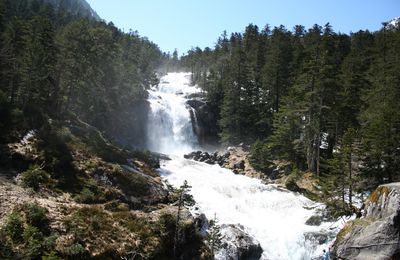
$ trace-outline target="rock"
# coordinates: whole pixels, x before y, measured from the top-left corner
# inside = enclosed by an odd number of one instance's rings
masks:
[[[192,100],[188,100],[186,103],[191,107],[195,109],[197,109],[205,104],[205,102],[195,99],[190,99]]]
[[[316,215],[314,215],[310,217],[305,223],[307,225],[313,226],[317,226],[321,225],[322,221],[322,216]]]
[[[236,150],[236,148],[234,147],[229,147],[227,148],[228,152],[235,152]]]
[[[206,216],[202,213],[199,215],[194,217],[194,223],[197,229],[203,237],[207,236],[207,231],[209,227],[209,222]]]
[[[314,241],[318,242],[319,245],[321,245],[327,242],[328,238],[328,234],[320,232],[305,232],[304,235],[305,239],[310,241]]]
[[[171,160],[171,159],[168,155],[161,153],[155,152],[151,152],[152,156],[154,156],[154,157],[159,159],[160,160]]]
[[[295,192],[302,192],[302,190],[297,184],[295,180],[291,179],[287,181],[285,185],[288,190]]]
[[[212,160],[211,158],[204,161],[204,162],[208,164],[215,164],[215,160]]]
[[[246,161],[242,160],[239,162],[234,164],[234,169],[238,169],[243,170],[245,169],[245,162]]]
[[[203,92],[199,92],[197,93],[193,93],[186,96],[187,99],[199,99],[201,100],[206,98],[206,94]]]
[[[227,157],[228,159],[231,154],[229,151],[227,151],[222,155],[223,157],[223,158],[227,159]]]
[[[269,177],[271,180],[275,180],[279,178],[280,173],[279,169],[273,169],[271,173],[270,172]]]
[[[186,159],[192,159],[196,161],[204,162],[208,164],[218,164],[221,166],[223,166],[224,165],[226,161],[225,157],[218,154],[218,152],[210,153],[206,152],[196,151],[197,152],[192,152],[188,154],[185,154],[184,157]]]
[[[379,186],[370,196],[365,203],[365,209],[361,218],[348,222],[344,228],[339,232],[334,243],[334,254],[341,259],[361,259],[365,260],[372,259],[376,260],[385,259],[400,259],[400,183],[392,183]]]
[[[245,232],[243,226],[239,225],[240,224],[234,225],[231,224],[227,225],[223,224],[221,227],[221,233],[223,237],[222,242],[223,248],[217,252],[217,256],[222,259],[237,260],[256,260],[260,259],[263,251],[258,241]]]
[[[189,108],[193,129],[198,138],[200,144],[218,144],[218,130],[216,126],[217,124],[217,114],[215,109],[211,108],[207,102],[202,101],[202,98],[195,97],[187,101],[187,105]]]
[[[195,151],[188,154],[185,154],[184,157],[186,159],[192,159],[198,161],[201,156],[202,152],[200,151]]]
[[[206,160],[210,159],[210,155],[206,152],[202,152],[200,155],[199,161],[202,162],[206,161]]]

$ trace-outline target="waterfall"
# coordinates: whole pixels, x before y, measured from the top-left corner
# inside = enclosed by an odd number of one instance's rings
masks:
[[[305,225],[306,220],[315,213],[315,209],[322,206],[298,194],[280,190],[272,185],[265,185],[259,180],[235,174],[231,171],[218,166],[187,160],[182,157],[183,153],[189,152],[197,148],[197,141],[192,126],[190,110],[186,104],[187,96],[200,91],[196,86],[190,86],[190,73],[169,73],[161,79],[160,85],[149,90],[149,99],[151,106],[151,113],[148,128],[148,141],[149,149],[171,155],[172,160],[163,162],[160,170],[162,177],[178,188],[186,179],[192,187],[192,194],[197,203],[196,207],[210,219],[216,214],[220,224],[241,224],[245,229],[247,233],[259,241],[263,250],[262,259],[313,259],[322,253],[322,249],[327,249],[327,244],[319,245],[318,241],[306,240],[306,234],[327,234],[333,236],[339,227],[335,230],[331,230],[332,223],[325,223],[320,226],[311,226]],[[226,259],[225,255],[217,254],[216,259]]]
[[[186,102],[186,96],[200,91],[194,86],[190,86],[190,73],[169,73],[161,79],[160,84],[149,90],[149,100],[151,109],[151,113],[148,124],[148,135],[147,139],[148,148],[153,151],[168,154],[181,154],[192,151],[196,147],[198,142],[193,130],[190,114]]]

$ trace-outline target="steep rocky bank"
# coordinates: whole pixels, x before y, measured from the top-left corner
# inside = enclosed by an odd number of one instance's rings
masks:
[[[370,196],[366,201],[363,212],[362,217],[348,223],[339,233],[334,244],[334,252],[337,258],[342,259],[377,260],[396,259],[400,259],[400,183],[398,182],[379,186]]]

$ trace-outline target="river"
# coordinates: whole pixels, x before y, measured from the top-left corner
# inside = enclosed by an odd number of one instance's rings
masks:
[[[315,240],[306,240],[305,233],[332,234],[338,229],[331,230],[332,223],[325,223],[320,226],[311,226],[305,225],[306,220],[315,213],[316,209],[322,206],[299,194],[279,189],[273,185],[265,185],[259,180],[236,174],[217,165],[210,165],[203,163],[184,159],[183,154],[199,149],[196,137],[193,131],[189,108],[186,104],[187,96],[200,91],[196,86],[190,86],[190,73],[170,73],[161,78],[160,84],[149,91],[149,100],[151,107],[148,126],[148,148],[153,151],[168,154],[172,160],[162,162],[161,171],[163,178],[178,188],[186,179],[192,187],[191,192],[196,202],[196,207],[210,219],[216,215],[220,224],[241,224],[249,235],[258,240],[263,250],[262,259],[313,259],[322,254],[322,250],[329,248],[327,243],[321,245]],[[216,259],[227,259],[222,251],[216,255]]]

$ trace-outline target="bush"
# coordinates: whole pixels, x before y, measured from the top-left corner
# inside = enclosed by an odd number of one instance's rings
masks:
[[[75,196],[75,200],[80,203],[89,203],[87,204],[94,203],[96,201],[96,197],[94,193],[89,189],[87,188],[83,188],[79,194]]]
[[[160,168],[160,159],[156,155],[151,153],[150,151],[146,150],[144,151],[136,150],[132,152],[133,156],[140,160],[144,162],[148,165],[154,168]]]
[[[64,249],[64,253],[69,256],[76,256],[74,257],[81,255],[85,253],[85,249],[84,248],[81,244],[77,243],[76,243]]]
[[[28,170],[22,173],[22,185],[26,188],[31,188],[35,191],[38,191],[41,185],[44,184],[48,184],[50,179],[50,178],[49,174],[42,169],[37,165],[31,165]]]
[[[11,241],[8,239],[6,231],[2,229],[1,231],[0,229],[0,259],[15,259],[15,253],[14,253]]]
[[[42,243],[44,239],[42,232],[41,233],[37,227],[29,226],[27,226],[24,231],[23,235],[25,246],[25,257],[30,259],[34,259],[42,255],[43,250],[43,246]]]
[[[22,241],[23,227],[23,221],[21,215],[17,212],[12,212],[9,216],[6,223],[5,228],[4,227],[6,234],[7,235],[11,238],[13,242],[17,242],[17,243]]]
[[[57,255],[53,250],[52,252],[45,254],[47,255],[42,256],[42,260],[61,260],[63,259],[58,256]]]
[[[47,217],[48,210],[36,204],[25,204],[18,207],[9,215],[5,225],[0,231],[0,259],[38,259],[46,251],[50,250],[54,247],[55,241],[57,237],[54,235],[50,235],[49,220]],[[13,255],[17,255],[19,257],[13,257]]]
[[[47,217],[48,210],[36,204],[25,204],[23,209],[25,213],[27,223],[37,228],[44,233],[48,232],[49,219]]]
[[[73,134],[71,132],[69,128],[65,127],[61,127],[55,131],[58,138],[61,142],[66,143],[70,142],[73,138]]]

